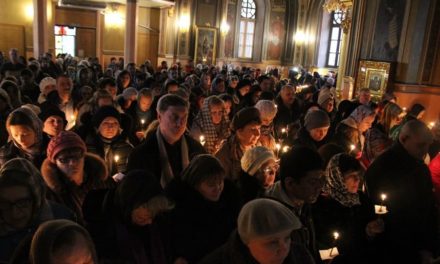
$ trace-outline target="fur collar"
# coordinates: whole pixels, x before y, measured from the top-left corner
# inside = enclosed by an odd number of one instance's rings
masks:
[[[92,184],[99,181],[104,181],[108,178],[108,173],[104,161],[98,156],[90,153],[86,153],[85,156],[84,166],[84,170],[90,178],[88,181]],[[62,191],[64,184],[61,179],[62,176],[60,171],[55,164],[51,163],[47,157],[43,163],[41,169],[42,176],[46,184],[52,191],[57,192]]]

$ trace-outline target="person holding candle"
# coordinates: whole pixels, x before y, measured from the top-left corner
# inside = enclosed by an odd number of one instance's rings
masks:
[[[270,188],[274,184],[279,168],[276,157],[273,151],[263,146],[257,146],[246,151],[241,159],[242,172],[238,179],[238,187],[240,188],[241,202],[244,204],[253,199],[264,196],[266,190]]]
[[[241,210],[238,217],[238,225],[237,230],[232,233],[226,243],[205,257],[199,264],[240,264],[249,263],[292,264],[298,263],[305,264],[315,263],[311,255],[302,245],[297,243],[291,233],[300,230],[302,225],[300,219],[288,208],[284,204],[272,199],[256,199],[247,203]]]
[[[363,153],[367,166],[384,151],[391,146],[393,142],[390,136],[390,132],[392,128],[400,123],[402,116],[403,111],[397,104],[389,102],[385,107],[382,112],[377,123],[372,126],[366,133],[365,138],[365,147]]]
[[[290,124],[295,122],[300,119],[301,115],[303,111],[303,104],[300,99],[295,96],[296,89],[292,86],[286,83],[281,89],[278,96],[275,100],[278,110],[274,122],[275,130],[277,135],[281,135],[281,129],[286,127]]]
[[[229,137],[230,133],[230,124],[228,116],[225,110],[224,102],[218,97],[214,95],[207,98],[198,114],[193,121],[191,129],[190,134],[195,140],[200,139],[203,134],[205,144],[202,144],[208,153],[215,154],[220,148],[223,142]]]
[[[199,142],[185,133],[187,125],[187,121],[189,108],[188,102],[179,96],[172,94],[161,96],[157,106],[157,110],[159,126],[145,141],[133,149],[129,157],[127,166],[128,170],[139,169],[149,170],[159,179],[164,188],[174,177],[179,177],[181,172],[188,166],[191,157],[198,154],[205,153],[205,151]]]
[[[425,114],[426,110],[424,106],[418,103],[414,103],[416,104],[413,104],[409,111],[406,113],[406,109],[406,107],[403,107],[403,113],[407,114],[405,115],[403,119],[398,126],[393,127],[390,132],[391,136],[391,138],[395,141],[397,141],[399,137],[400,132],[403,127],[408,121],[415,120],[421,120]]]
[[[69,131],[62,131],[56,136],[52,138],[47,147],[47,157],[44,161],[41,167],[41,174],[45,183],[48,188],[48,197],[53,200],[63,204],[70,209],[77,215],[79,222],[84,222],[82,207],[85,197],[91,190],[108,188],[105,181],[109,178],[104,161],[98,156],[88,153],[84,142],[76,133]]]
[[[92,121],[95,129],[94,133],[90,133],[87,137],[85,141],[87,147],[87,151],[97,155],[103,159],[106,165],[110,177],[119,173],[125,173],[128,157],[134,146],[132,146],[121,132],[122,131],[121,122],[121,114],[112,106],[105,106],[98,109],[94,115]],[[110,179],[109,181],[110,186],[114,184]]]
[[[326,249],[336,246],[340,255],[339,259],[337,263],[363,263],[373,256],[374,242],[373,238],[384,231],[383,221],[376,218],[373,205],[369,198],[360,190],[360,185],[362,181],[363,169],[361,165],[357,159],[345,153],[340,153],[331,158],[325,172],[327,180],[323,188],[323,190],[316,203],[313,204],[313,217],[315,224],[317,239],[320,249]],[[334,245],[333,237],[329,236],[336,229],[340,235],[336,245]]]
[[[244,153],[257,145],[260,135],[261,120],[259,111],[254,107],[249,107],[241,110],[235,115],[232,121],[231,127],[234,134],[229,137],[229,138],[219,151],[216,153],[216,157],[220,160],[226,171],[226,178],[236,182],[241,172],[241,159]]]
[[[384,241],[383,250],[383,257],[387,263],[429,263],[436,248],[436,236],[438,232],[438,224],[436,220],[436,211],[433,193],[433,185],[428,167],[424,164],[423,160],[432,141],[432,133],[422,121],[413,120],[406,123],[401,130],[398,141],[390,148],[377,157],[367,170],[365,176],[368,195],[377,204],[381,204],[378,200],[383,192],[387,194],[386,204],[388,212],[383,219],[386,227],[382,237]]]
[[[261,121],[262,123],[260,131],[261,133],[259,141],[261,145],[266,147],[274,151],[276,150],[276,146],[274,126],[273,121],[275,117],[277,112],[277,108],[274,102],[269,100],[259,100],[255,106],[259,111],[261,116]],[[287,138],[287,132],[289,132],[285,129],[283,137]]]
[[[131,143],[136,146],[140,144],[145,137],[145,132],[149,125],[156,117],[156,113],[152,107],[151,107],[154,100],[154,96],[151,90],[152,89],[144,88],[139,91],[137,96],[137,100],[132,103],[130,107],[125,113],[132,118],[132,125],[130,129],[130,133],[129,138]]]
[[[42,122],[34,112],[27,108],[21,107],[9,114],[9,115],[6,121],[6,128],[12,140],[0,148],[0,167],[9,160],[15,158],[24,158],[30,161],[38,168],[40,168],[43,161],[46,157],[46,152],[45,150],[49,141],[48,136],[43,131],[43,126]]]
[[[317,263],[321,262],[316,243],[314,221],[311,209],[313,203],[315,203],[321,192],[325,179],[323,172],[323,162],[319,154],[315,151],[307,147],[295,146],[286,154],[281,157],[280,168],[280,180],[276,182],[273,186],[266,191],[266,197],[277,199],[288,206],[292,211],[301,221],[305,228],[297,231],[295,236],[305,245],[314,258]]]

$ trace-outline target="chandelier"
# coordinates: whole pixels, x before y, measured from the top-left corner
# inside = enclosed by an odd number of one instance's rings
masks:
[[[352,20],[351,15],[351,7],[353,3],[351,0],[326,0],[324,4],[323,3],[323,8],[328,12],[330,13],[338,11],[342,13],[342,14],[341,29],[342,27],[344,33],[348,33],[348,31],[351,25]]]

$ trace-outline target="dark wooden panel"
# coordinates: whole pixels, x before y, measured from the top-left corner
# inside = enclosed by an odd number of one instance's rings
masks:
[[[78,56],[91,57],[95,57],[96,55],[96,30],[94,29],[82,28],[77,28],[76,43],[76,51]],[[83,51],[83,54],[81,54],[81,51]]]

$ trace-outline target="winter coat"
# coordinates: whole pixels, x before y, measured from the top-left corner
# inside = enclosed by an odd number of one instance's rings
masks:
[[[162,173],[158,142],[157,141],[156,133],[151,133],[149,137],[142,143],[133,149],[128,159],[127,172],[136,169],[147,170],[154,174],[160,181]],[[168,158],[173,171],[175,176],[178,177],[183,170],[180,152],[181,147],[180,141],[171,146],[164,140],[164,143],[167,149]],[[184,136],[186,140],[188,148],[188,156],[190,160],[193,157],[198,154],[202,154],[206,153],[200,143],[188,135],[186,133]]]
[[[238,179],[238,184],[240,196],[241,205],[243,205],[250,201],[264,196],[266,190],[265,189],[258,180],[255,176],[252,176],[247,173],[243,171],[241,171],[241,173]]]
[[[299,98],[295,98],[295,99],[290,109],[286,106],[284,104],[281,98],[281,96],[278,96],[275,101],[277,105],[277,113],[274,119],[275,130],[277,134],[281,129],[286,127],[290,124],[294,123],[295,121],[299,120],[303,112],[303,104],[300,100]]]
[[[43,141],[41,147],[40,146],[41,151],[34,155],[26,152],[20,148],[12,141],[8,142],[4,146],[0,148],[0,168],[9,160],[16,158],[24,158],[32,162],[36,168],[40,168],[43,162],[46,157],[46,152],[47,146],[50,140],[47,134],[43,133]]]
[[[217,202],[208,201],[197,191],[183,183],[179,183],[175,181],[171,183],[168,189],[169,194],[175,201],[176,205],[170,215],[172,226],[172,238],[174,245],[176,257],[182,257],[190,263],[196,263],[203,257],[218,247],[225,243],[229,235],[236,226],[236,221],[238,214],[238,194],[234,185],[230,182],[226,180],[222,194]]]
[[[106,188],[105,182],[108,174],[103,160],[94,154],[85,153],[84,170],[84,181],[81,186],[77,186],[67,180],[61,171],[48,159],[45,160],[41,168],[41,173],[48,189],[48,198],[62,204],[69,208],[77,215],[80,222],[83,220],[82,206],[85,198],[89,191],[93,190]]]
[[[224,168],[226,173],[226,178],[234,182],[237,180],[241,172],[241,159],[244,153],[239,144],[237,139],[235,135],[232,135],[215,155],[220,161]]]
[[[297,134],[297,137],[293,143],[294,146],[300,146],[307,147],[316,151],[323,145],[327,142],[326,138],[318,142],[313,139],[310,135],[309,131],[304,127],[301,127]]]
[[[118,136],[110,142],[105,142],[102,138],[95,134],[94,136],[90,135],[87,137],[85,142],[87,147],[87,152],[97,155],[103,159],[105,163],[110,177],[120,172],[125,173],[129,154],[132,152],[133,146],[125,140],[122,137]],[[116,161],[115,156],[119,156]]]
[[[227,242],[223,245],[205,257],[199,264],[259,264],[253,257],[246,246],[241,240],[236,230],[230,236]],[[283,264],[311,264],[315,263],[313,259],[306,249],[300,245],[292,241],[290,250],[289,254],[284,261]]]
[[[128,116],[130,116],[132,121],[130,130],[129,139],[131,143],[132,144],[136,146],[140,144],[141,142],[142,141],[137,138],[136,133],[138,131],[146,131],[150,123],[156,119],[157,118],[155,108],[154,110],[151,106],[150,108],[146,113],[145,117],[143,117],[139,116],[138,111],[139,111],[138,106],[138,102],[136,101],[135,100],[125,112]],[[145,121],[142,125],[141,120],[141,119]]]
[[[95,245],[99,258],[103,263],[110,264],[165,264],[172,263],[172,256],[170,243],[168,217],[164,217],[160,215],[155,217],[152,224],[141,227],[126,223],[120,216],[114,201],[115,194],[115,190],[107,190],[102,206],[103,210],[100,218],[95,218],[94,222],[89,224],[89,230]]]
[[[385,224],[385,232],[383,233],[384,243],[384,249],[388,252],[384,255],[388,261],[391,257],[393,263],[420,263],[416,260],[418,250],[433,250],[435,245],[435,239],[437,232],[437,226],[433,192],[433,186],[429,170],[422,160],[418,160],[411,156],[401,144],[398,142],[380,155],[370,166],[366,172],[365,176],[367,189],[369,196],[376,204],[380,203],[379,199],[381,194],[384,193],[390,198],[385,201],[389,213],[383,217]]]
[[[363,260],[372,255],[372,245],[368,240],[366,233],[366,225],[375,218],[374,206],[365,194],[358,192],[360,204],[350,207],[345,206],[329,196],[321,194],[317,201],[312,205],[313,209],[313,216],[317,239],[318,249],[328,249],[336,246],[343,259],[339,260],[344,263],[352,263]],[[333,232],[339,232],[340,238],[335,242],[333,236]]]

